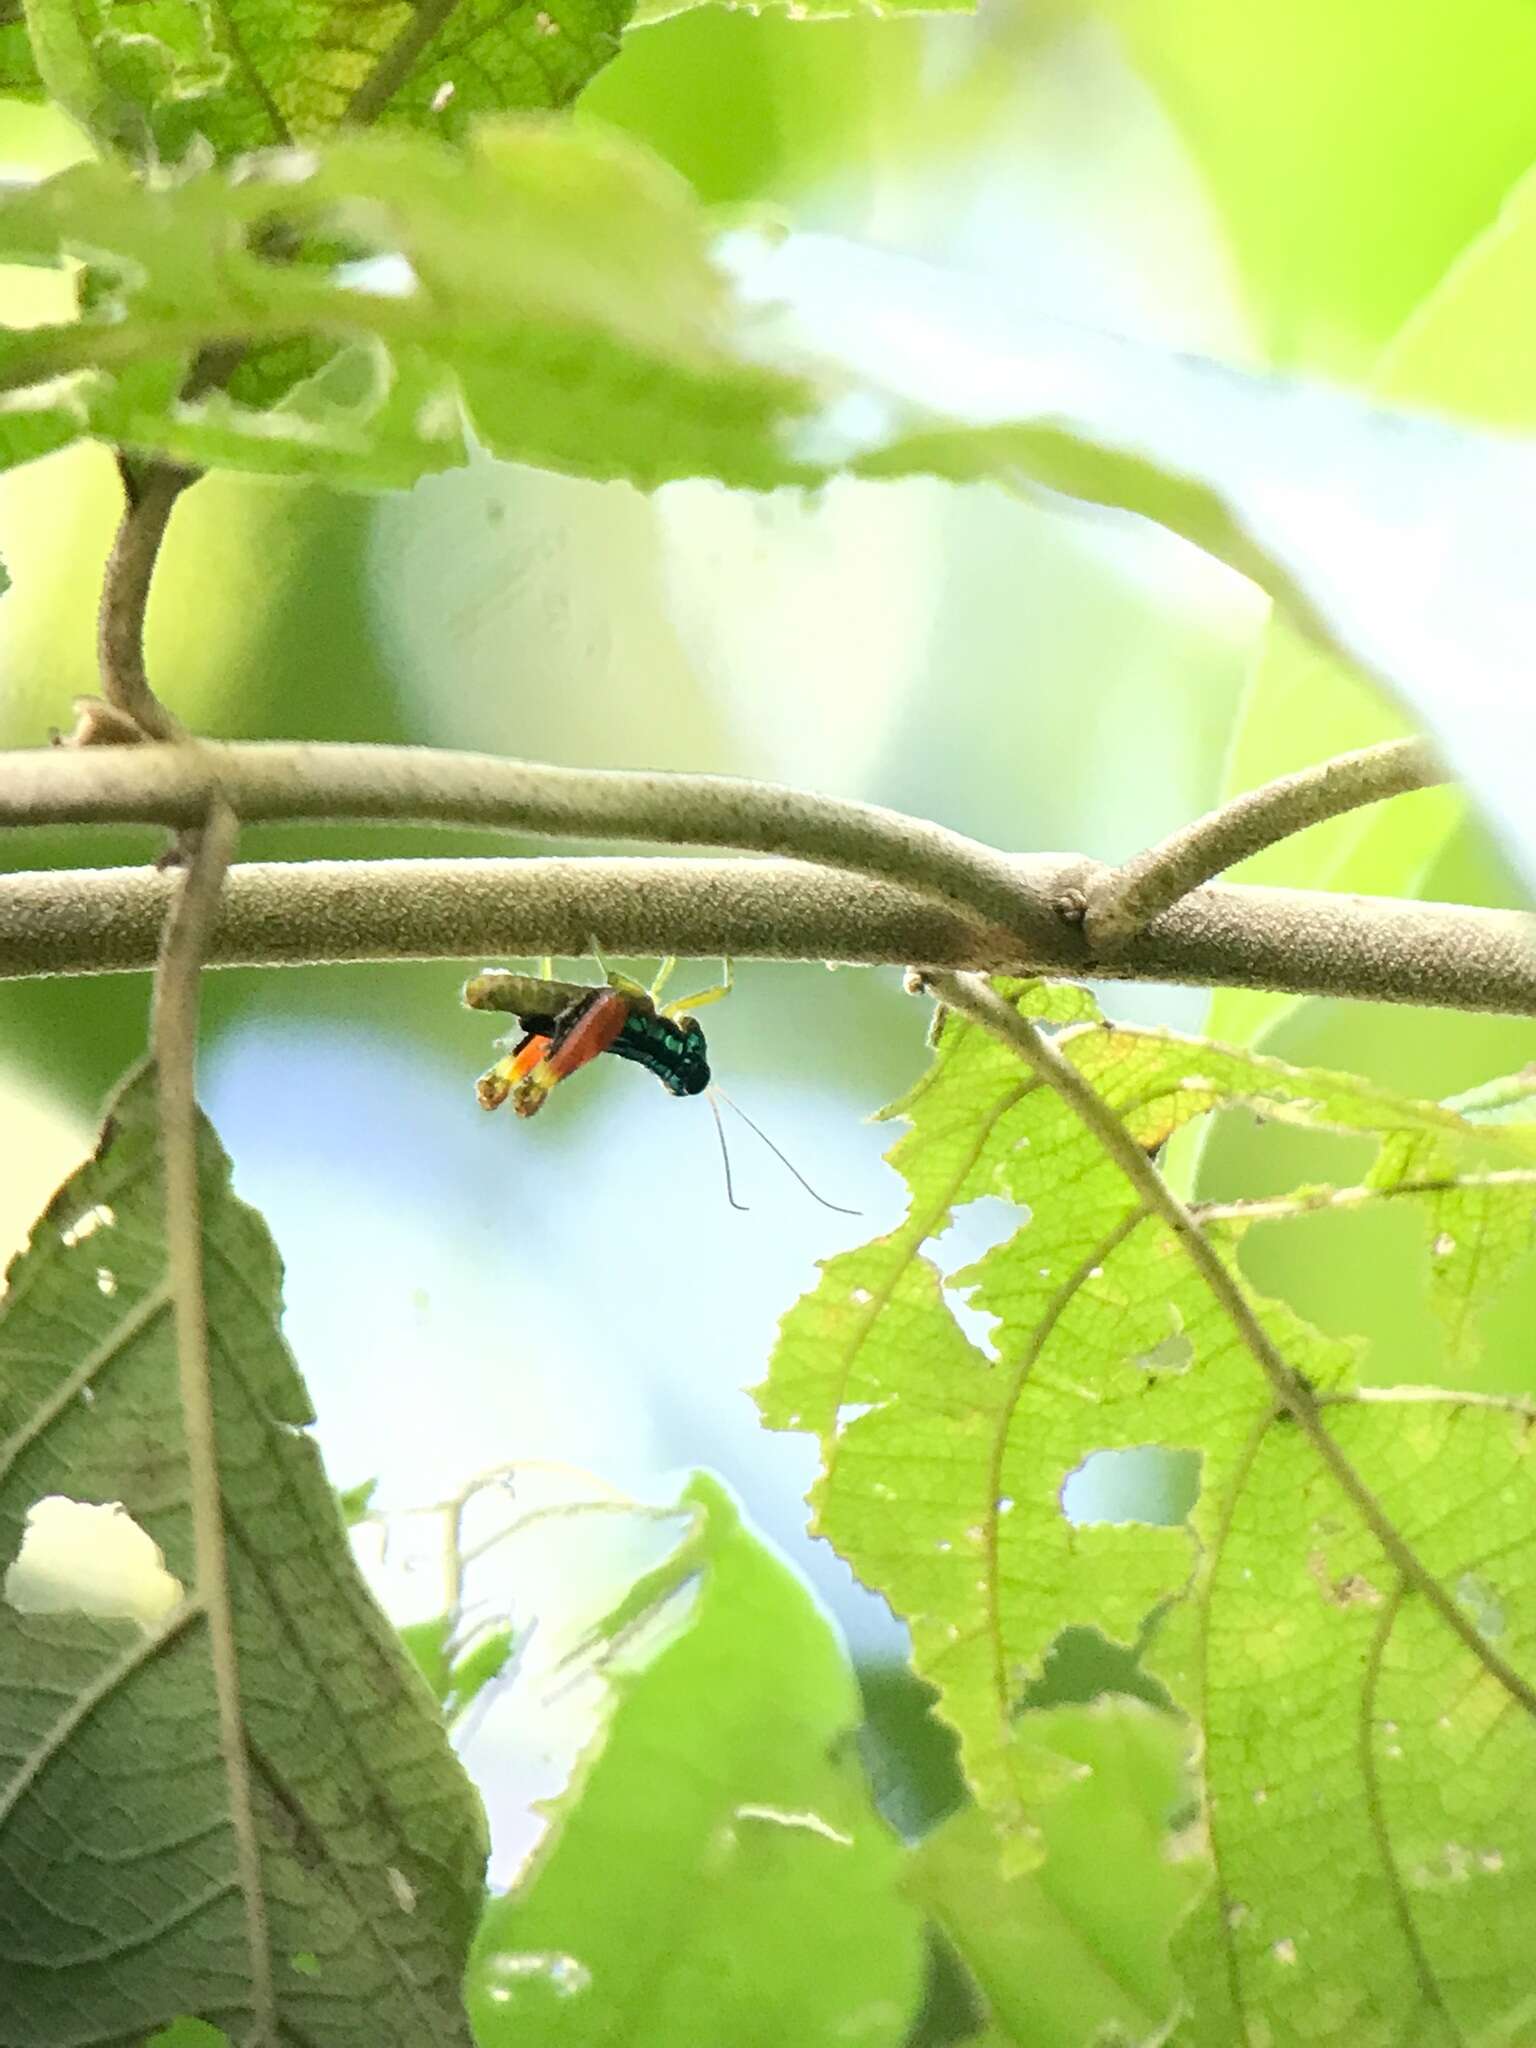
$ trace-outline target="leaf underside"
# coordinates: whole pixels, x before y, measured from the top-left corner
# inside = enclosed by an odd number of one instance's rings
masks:
[[[485,1838],[477,1799],[451,1753],[434,1705],[359,1578],[311,1437],[309,1401],[278,1331],[280,1266],[262,1221],[230,1192],[228,1163],[206,1123],[199,1140],[219,1487],[229,1552],[242,1741],[251,1771],[253,1812],[243,1817],[221,1750],[208,1618],[193,1598],[148,1621],[91,1610],[21,1611],[16,1562],[30,1511],[43,1499],[122,1504],[185,1591],[195,1588],[187,1461],[166,1277],[154,1077],[147,1067],[130,1076],[111,1105],[96,1155],[59,1190],[12,1269],[0,1312],[0,1555],[14,1566],[0,1610],[0,2010],[3,2048],[127,2048],[175,2017],[200,2016],[244,2044],[257,2026],[252,1906],[239,1881],[235,1843],[244,1817],[254,1831],[281,2038],[315,2044],[467,2042],[458,1982],[480,1900]]]
[[[910,1126],[890,1156],[911,1191],[909,1219],[886,1237],[826,1262],[819,1286],[788,1314],[759,1402],[770,1427],[814,1431],[823,1449],[813,1523],[911,1625],[916,1669],[936,1686],[1010,1882],[1040,1858],[1042,1806],[1061,1794],[1064,1767],[1025,1698],[1062,1630],[1083,1624],[1134,1648],[1201,1730],[1214,1885],[1180,1942],[1195,2041],[1231,2042],[1258,2012],[1281,2041],[1439,2042],[1492,2023],[1536,1987],[1523,1932],[1533,1906],[1536,1734],[1524,1705],[1398,1576],[1297,1425],[1278,1416],[1269,1386],[1174,1237],[1140,1202],[1095,1138],[1005,1047],[951,1015],[927,1077],[895,1110]],[[1403,1202],[1422,1214],[1452,1365],[1468,1354],[1470,1289],[1529,1250],[1536,1190],[1530,1127],[1481,1125],[1449,1108],[1167,1034],[1075,1022],[1061,1047],[1147,1147],[1194,1118],[1231,1106],[1381,1140],[1374,1181],[1348,1199]],[[1528,1531],[1533,1507],[1531,1416],[1520,1401],[1443,1391],[1360,1389],[1352,1349],[1249,1295],[1284,1358],[1319,1390],[1323,1422],[1425,1564],[1508,1666],[1536,1672]],[[1199,1456],[1199,1498],[1187,1517],[1113,1507],[1113,1454],[1146,1449]],[[958,1208],[998,1195],[1027,1212],[1014,1233],[958,1274],[930,1250]],[[1058,1023],[1083,1015],[1080,994],[1015,985],[1015,1002]],[[1207,1226],[1223,1257],[1234,1262],[1243,1224],[1235,1215]],[[982,1341],[955,1318],[960,1301],[992,1320]],[[1296,1199],[1299,1214],[1329,1198],[1315,1189]]]

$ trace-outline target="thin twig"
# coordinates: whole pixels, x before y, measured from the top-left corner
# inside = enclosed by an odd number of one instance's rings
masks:
[[[1514,912],[1216,885],[1187,897],[1105,969],[1092,965],[1076,928],[1045,917],[1032,944],[935,904],[905,887],[790,861],[589,857],[242,864],[230,876],[208,964],[272,966],[398,960],[581,957],[595,940],[605,954],[810,960],[902,966],[910,961],[996,973],[1105,974],[1118,980],[1273,988],[1288,992],[1536,1016],[1536,919]],[[142,970],[151,965],[172,882],[151,869],[26,872],[0,877],[0,979]],[[1042,902],[1087,864],[1072,857],[1038,855],[1009,862],[1028,898]],[[138,747],[139,757],[173,751]]]
[[[1087,898],[1083,925],[1094,951],[1112,953],[1187,893],[1244,859],[1319,822],[1389,797],[1442,784],[1448,777],[1424,741],[1405,739],[1356,750],[1245,793],[1182,829],[1103,878]]]
[[[154,571],[174,505],[199,473],[167,462],[153,462],[136,468],[127,457],[119,457],[126,503],[104,574],[98,619],[98,659],[102,693],[109,705],[130,717],[147,739],[168,740],[183,737],[183,727],[155,695],[147,675],[144,650],[145,618]]]
[[[1525,1711],[1536,1717],[1536,1689],[1494,1650],[1421,1559],[1324,1425],[1318,1401],[1308,1386],[1286,1363],[1238,1283],[1186,1206],[1173,1193],[1130,1132],[1072,1063],[1041,1032],[976,977],[938,972],[913,977],[946,1007],[960,1011],[1016,1052],[1030,1069],[1062,1098],[1117,1165],[1146,1211],[1159,1217],[1173,1234],[1245,1348],[1256,1361],[1280,1409],[1289,1415],[1407,1584],[1422,1596],[1447,1628]]]
[[[1292,1220],[1298,1217],[1328,1212],[1341,1212],[1403,1199],[1423,1199],[1443,1194],[1536,1188],[1536,1168],[1510,1168],[1481,1173],[1460,1174],[1377,1186],[1319,1187],[1280,1197],[1243,1199],[1191,1205],[1191,1214],[1198,1223],[1231,1222],[1243,1225]]]
[[[234,812],[216,800],[199,834],[186,877],[179,877],[156,974],[151,1035],[157,1069],[168,1275],[174,1315],[196,1571],[196,1596],[206,1616],[222,1763],[229,1790],[231,1825],[249,1949],[256,2041],[276,2041],[276,2010],[250,1766],[246,1744],[222,1502],[205,1293],[196,1093],[196,1047],[201,969],[239,828]]]

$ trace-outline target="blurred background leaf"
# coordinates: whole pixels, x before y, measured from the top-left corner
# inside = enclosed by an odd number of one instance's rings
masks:
[[[730,1498],[714,1479],[697,1474],[681,1496],[703,1526],[689,1552],[692,1602],[672,1640],[637,1669],[614,1669],[615,1710],[600,1753],[553,1814],[551,1833],[516,1892],[487,1909],[471,1964],[467,1994],[481,2048],[512,2048],[532,2031],[548,2045],[620,2038],[663,2048],[710,2048],[724,2038],[745,2048],[831,2048],[848,2039],[899,2048],[916,2008],[922,1972],[919,1915],[897,1892],[901,1847],[872,1808],[852,1740],[858,1694],[838,1638],[796,1577],[742,1523]]]
[[[1169,1937],[1205,1877],[1199,1857],[1173,1860],[1171,1824],[1190,1799],[1182,1768],[1187,1729],[1135,1700],[1104,1698],[1092,1706],[1057,1707],[1032,1716],[1032,1736],[1069,1759],[1076,1774],[1042,1809],[1043,1860],[1039,1869],[1007,1879],[999,1873],[997,1841],[985,1817],[973,1807],[944,1822],[916,1851],[907,1887],[962,1954],[983,1994],[997,2039],[1024,2048],[1071,2048],[1107,2036],[1139,2041],[1158,2036],[1180,1996],[1168,1951]]]

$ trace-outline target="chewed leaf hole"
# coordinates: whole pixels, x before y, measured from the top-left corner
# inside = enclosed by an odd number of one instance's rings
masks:
[[[96,1204],[79,1214],[72,1223],[60,1231],[60,1239],[65,1248],[73,1248],[101,1229],[114,1227],[117,1215],[109,1204]]]
[[[1150,1445],[1094,1451],[1064,1479],[1059,1496],[1063,1514],[1071,1524],[1141,1524],[1172,1527],[1186,1520],[1198,1497],[1201,1459],[1198,1451]]]
[[[1026,1687],[1017,1703],[1020,1712],[1070,1705],[1086,1705],[1109,1694],[1136,1698],[1161,1711],[1173,1712],[1171,1697],[1161,1683],[1141,1667],[1134,1648],[1111,1640],[1095,1629],[1075,1624],[1062,1631],[1049,1646],[1038,1674]]]
[[[852,1424],[883,1407],[885,1403],[865,1402],[845,1403],[838,1408],[835,1419],[835,1434],[840,1435]]]
[[[1170,1375],[1184,1372],[1192,1362],[1194,1354],[1192,1342],[1181,1330],[1171,1334],[1146,1351],[1136,1356],[1132,1362],[1139,1369],[1152,1375]]]
[[[1458,1578],[1454,1590],[1457,1603],[1484,1638],[1491,1639],[1503,1634],[1506,1624],[1506,1611],[1502,1597],[1491,1583],[1477,1574],[1467,1573]]]
[[[497,2004],[508,2004],[522,1989],[547,1990],[562,1999],[575,1996],[591,1987],[591,1973],[577,1957],[561,1952],[500,1952],[491,1957],[485,1966],[490,1998]]]
[[[186,1590],[166,1568],[160,1548],[119,1503],[94,1504],[55,1495],[39,1499],[29,1510],[22,1545],[3,1582],[3,1598],[16,1611],[29,1614],[78,1612],[106,1619],[131,1619],[149,1626],[183,1602]]]

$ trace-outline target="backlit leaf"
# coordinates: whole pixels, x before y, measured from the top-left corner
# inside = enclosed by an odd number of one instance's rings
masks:
[[[1074,1775],[1041,1810],[1042,1862],[1038,1869],[1006,1880],[998,1869],[998,1844],[982,1812],[971,1807],[946,1821],[915,1850],[908,1889],[924,1904],[971,1969],[1000,2041],[1022,2048],[1076,2048],[1103,2035],[1139,2041],[1156,2036],[1179,1998],[1168,1949],[1171,1932],[1205,1873],[1196,1857],[1175,1861],[1170,1824],[1189,1798],[1181,1767],[1188,1729],[1134,1700],[1105,1698],[1091,1706],[1052,1709],[1032,1716],[1033,1737],[1066,1759]]]
[[[698,1519],[684,1550],[695,1585],[681,1632],[637,1670],[616,1671],[617,1703],[599,1756],[554,1813],[553,1832],[518,1888],[486,1909],[469,1977],[469,2001],[481,2048],[624,2042],[631,2048],[837,2048],[849,2041],[899,2048],[921,1991],[921,1949],[918,1913],[897,1894],[903,1851],[874,1811],[850,1736],[859,1714],[856,1684],[840,1641],[801,1581],[745,1526],[719,1482],[699,1474],[682,1496]]]
[[[1536,430],[1536,386],[1517,369],[1536,345],[1536,220],[1535,185],[1528,180],[1415,311],[1379,363],[1374,382],[1382,397],[1514,431]],[[1395,736],[1406,728],[1402,717],[1338,661],[1304,639],[1291,622],[1273,619],[1229,755],[1226,791],[1231,795],[1341,751]],[[1445,789],[1346,814],[1263,852],[1233,872],[1238,880],[1396,896],[1416,896],[1464,808],[1461,794]],[[1214,992],[1206,1028],[1219,1039],[1253,1042],[1273,1029],[1303,999],[1269,991],[1227,989]]]
[[[760,486],[815,477],[783,447],[783,430],[811,401],[793,380],[746,363],[736,342],[741,316],[710,256],[703,215],[673,174],[631,144],[542,122],[480,126],[467,153],[417,137],[351,137],[312,159],[278,154],[236,180],[216,172],[150,193],[115,165],[81,165],[0,206],[0,257],[29,262],[91,261],[98,288],[80,322],[0,336],[0,374],[27,385],[12,410],[57,413],[58,377],[100,363],[116,374],[80,391],[93,430],[131,446],[289,474],[304,471],[355,481],[402,483],[465,458],[464,421],[492,452],[553,467],[650,483],[699,472]],[[232,306],[241,338],[261,346],[304,334],[351,347],[263,412],[221,393],[180,404],[173,396],[198,349],[230,338]],[[335,245],[388,262],[337,268]]]
[[[1483,735],[1502,732],[1498,705],[1521,701],[1536,604],[1523,549],[1524,512],[1536,493],[1536,441],[1076,329],[938,270],[818,237],[713,240],[709,222],[675,177],[634,145],[550,123],[476,126],[464,153],[420,136],[348,136],[313,155],[284,152],[148,189],[104,165],[82,166],[0,205],[0,259],[89,263],[90,305],[79,321],[0,336],[0,377],[17,411],[45,412],[38,440],[58,434],[58,379],[89,370],[174,391],[199,349],[302,342],[350,349],[337,388],[314,376],[271,421],[227,399],[116,403],[111,389],[77,385],[93,431],[136,447],[362,482],[403,482],[463,458],[463,424],[496,455],[648,487],[690,475],[760,490],[839,475],[931,475],[1041,489],[1157,521],[1261,584],[1312,639],[1389,688],[1439,730],[1518,845],[1524,808],[1509,779],[1520,749],[1472,743],[1471,701]]]
[[[1329,2039],[1317,2015],[1337,2009],[1371,2041],[1397,2040],[1425,1998],[1411,1963],[1363,1996],[1343,1938],[1360,1891],[1388,1918],[1396,1911],[1359,1759],[1362,1727],[1376,1715],[1349,1632],[1394,1597],[1395,1570],[1297,1424],[1277,1420],[1272,1388],[1170,1228],[1149,1213],[1098,1141],[1009,1049],[950,1017],[929,1074],[901,1107],[911,1127],[890,1155],[911,1189],[909,1220],[888,1236],[826,1263],[821,1284],[788,1315],[760,1403],[770,1426],[814,1430],[822,1442],[813,1522],[910,1623],[917,1671],[940,1689],[939,1709],[959,1731],[967,1776],[999,1839],[999,1878],[1011,1886],[1037,1865],[1064,1776],[1028,1700],[1060,1632],[1083,1624],[1144,1653],[1203,1732],[1217,1832],[1242,1781],[1250,1813],[1284,1779],[1301,1805],[1273,1852],[1262,1815],[1239,1831],[1256,1860],[1237,1887],[1219,1856],[1220,1886],[1280,1943],[1292,1937],[1268,1917],[1282,1899],[1328,1929],[1315,1975],[1282,1981],[1304,2017],[1276,2040]],[[1353,1351],[1310,1330],[1278,1302],[1252,1301],[1283,1359],[1318,1391],[1325,1426],[1467,1615],[1512,1616],[1524,1582],[1500,1562],[1528,1510],[1522,1466],[1528,1423],[1517,1403],[1352,1390]],[[1147,1148],[1196,1116],[1235,1105],[1381,1140],[1380,1180],[1358,1199],[1417,1199],[1402,1182],[1428,1159],[1490,1167],[1495,1134],[1442,1105],[1414,1103],[1363,1083],[1161,1033],[1090,1025],[1063,1030],[1059,1047]],[[1532,1731],[1521,1699],[1412,1591],[1398,1621],[1435,1667],[1428,1728],[1461,1696],[1480,1700],[1512,1747],[1493,1809],[1452,1802],[1447,1842],[1487,1835],[1512,1870],[1510,1804],[1530,1803]],[[959,1274],[942,1263],[942,1234],[956,1207],[999,1194],[1025,1212],[1018,1230]],[[1191,1509],[1125,1505],[1130,1465],[1173,1453],[1199,1460],[1199,1497]],[[1334,1678],[1315,1708],[1353,1781],[1313,1773],[1320,1737],[1308,1687],[1325,1668]],[[1470,2027],[1495,2016],[1493,1963],[1451,2001]],[[1246,1218],[1238,1211],[1206,1225],[1222,1258],[1234,1259]],[[1190,1934],[1189,1966],[1212,2004],[1208,1937]],[[1500,1619],[1498,1639],[1517,1672],[1529,1658],[1525,1636]],[[1404,1808],[1400,1854],[1421,1855],[1422,1824]],[[1499,1895],[1511,1929],[1530,1903],[1514,1884]],[[984,1339],[954,1313],[959,1299],[991,1320]],[[1229,2013],[1199,2039],[1239,2038]],[[1285,1516],[1254,1483],[1274,1472]],[[1461,1267],[1441,1276],[1448,1296],[1471,1285]],[[1475,1914],[1459,1934],[1476,1947]]]
[[[564,108],[617,52],[630,0],[550,0],[542,6],[509,6],[498,0],[248,0],[189,5],[187,0],[29,0],[30,36],[16,6],[0,11],[0,77],[8,91],[55,97],[98,140],[140,159],[177,162],[198,136],[220,156],[322,136],[342,124],[378,119],[435,133],[456,133],[472,113]]]

